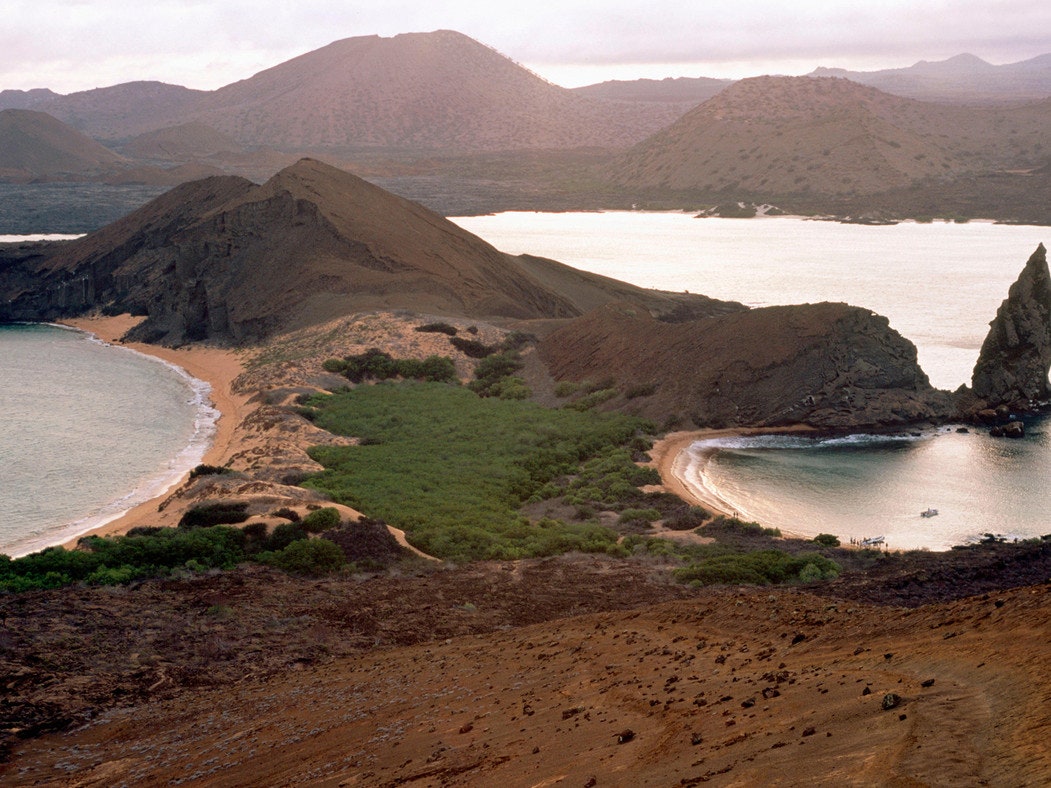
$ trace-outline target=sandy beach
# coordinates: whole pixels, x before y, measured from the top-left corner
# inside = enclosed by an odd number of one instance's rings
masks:
[[[652,463],[659,471],[665,488],[686,501],[701,506],[718,515],[737,517],[737,512],[713,490],[688,473],[690,459],[687,454],[687,449],[696,442],[704,440],[769,434],[804,433],[817,431],[808,425],[793,425],[777,429],[749,428],[706,429],[670,433],[656,442],[650,452]],[[798,538],[811,538],[807,535],[781,529],[783,535]]]
[[[103,341],[124,346],[178,366],[194,377],[210,384],[212,405],[220,412],[212,445],[201,460],[204,464],[223,465],[239,447],[234,439],[235,430],[250,410],[247,395],[233,392],[233,381],[243,370],[241,359],[233,350],[198,346],[176,349],[141,343],[121,342],[120,338],[144,318],[128,315],[111,317],[90,317],[62,320],[64,325],[94,334]],[[116,519],[88,532],[99,535],[124,533],[137,525],[152,524],[150,520],[156,518],[159,502],[167,497],[167,493],[138,505]],[[71,548],[83,533],[65,545]]]

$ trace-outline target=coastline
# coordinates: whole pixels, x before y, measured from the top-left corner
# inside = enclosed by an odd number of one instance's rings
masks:
[[[128,315],[110,317],[90,317],[61,320],[59,324],[89,333],[104,342],[129,348],[178,367],[189,375],[210,385],[211,389],[209,396],[212,405],[219,413],[213,438],[200,462],[219,466],[225,463],[238,447],[234,439],[236,427],[248,413],[248,396],[233,392],[233,381],[243,370],[242,362],[234,351],[219,348],[197,347],[176,349],[134,342],[122,342],[121,338],[144,318]],[[166,499],[169,493],[188,478],[185,474],[162,493],[131,508],[110,521],[81,533],[61,544],[68,548],[74,547],[79,539],[88,535],[107,535],[122,534],[137,526],[153,524],[157,517],[159,503]]]
[[[691,479],[687,473],[690,461],[687,452],[690,446],[699,441],[714,439],[774,434],[794,434],[817,433],[821,431],[808,425],[799,424],[778,428],[712,428],[670,433],[656,442],[650,452],[653,466],[659,471],[664,488],[686,501],[703,507],[717,515],[736,518],[737,512],[712,489],[698,480]],[[786,531],[781,527],[782,536],[809,540],[810,535]],[[705,453],[706,460],[717,450],[713,449]]]

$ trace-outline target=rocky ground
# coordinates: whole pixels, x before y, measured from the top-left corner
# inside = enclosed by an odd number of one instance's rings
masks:
[[[942,556],[943,578],[904,607],[895,589],[909,565],[845,577],[836,584],[808,589],[687,589],[670,582],[665,564],[578,556],[454,569],[409,563],[392,576],[302,581],[259,568],[122,588],[85,588],[8,597],[0,602],[7,763],[0,767],[4,785],[643,785],[1044,784],[1051,772],[1051,755],[1046,747],[1051,591],[1046,583],[964,597],[1012,565],[1018,547],[1001,544]],[[1013,583],[1051,577],[1049,551],[1029,551],[1011,576]],[[882,577],[891,605],[874,603]]]

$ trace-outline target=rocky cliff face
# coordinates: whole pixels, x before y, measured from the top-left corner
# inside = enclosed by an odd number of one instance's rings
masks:
[[[1048,375],[1051,368],[1051,280],[1044,245],[1040,244],[1009,291],[1008,297],[999,308],[984,342],[972,378],[972,393],[980,402],[978,407],[993,408],[1001,406],[1028,408],[1051,397]]]
[[[807,424],[825,428],[898,425],[947,417],[950,407],[948,394],[933,389],[917,364],[915,346],[890,328],[887,319],[866,310],[840,303],[772,307],[673,324],[659,321],[626,304],[608,305],[592,312],[546,338],[540,350],[557,380],[598,380],[612,376],[621,385],[649,384],[655,393],[629,401],[630,407],[656,420],[672,419],[705,427]]]

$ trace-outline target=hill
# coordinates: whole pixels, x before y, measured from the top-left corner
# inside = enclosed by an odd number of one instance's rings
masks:
[[[687,114],[673,125],[615,159],[606,172],[609,179],[623,187],[754,198],[771,201],[791,195],[856,197],[881,193],[926,180],[950,182],[958,177],[1008,170],[1034,169],[1047,161],[1042,141],[1051,122],[1051,100],[1009,109],[977,109],[925,103],[898,97],[839,78],[787,77],[760,77],[740,81]]]
[[[711,98],[733,83],[730,79],[671,77],[663,79],[613,80],[572,89],[573,93],[590,98],[623,101],[666,103],[682,105],[687,109]]]
[[[996,66],[966,52],[943,61],[920,61],[911,67],[863,72],[834,68],[817,68],[810,75],[818,77],[841,77],[897,95],[927,101],[962,103],[1000,103],[1030,101],[1051,97],[1051,53],[1020,62]]]
[[[106,175],[126,165],[126,161],[120,156],[44,112],[18,109],[0,110],[0,180],[27,181],[41,179],[76,179]]]
[[[48,89],[39,88],[27,90],[17,90],[7,89],[0,91],[0,110],[9,109],[33,109],[38,105],[58,97],[58,94]]]
[[[205,92],[154,81],[138,81],[63,95],[42,103],[38,107],[91,137],[101,140],[120,140],[183,122],[186,115]]]
[[[68,245],[32,270],[9,271],[0,288],[8,303],[0,319],[46,319],[99,308],[150,315],[134,332],[137,339],[173,344],[202,339],[248,342],[357,311],[395,308],[453,316],[518,318],[568,318],[611,300],[627,300],[660,313],[710,314],[743,308],[698,296],[647,290],[569,268],[553,261],[506,255],[442,217],[329,165],[306,159],[282,171],[261,186],[228,175],[183,185],[112,225]]]
[[[679,413],[680,424],[710,427],[783,426],[804,423],[823,428],[887,426],[947,417],[952,409],[948,397],[932,388],[916,361],[916,348],[889,327],[887,319],[863,309],[842,304],[825,303],[760,308],[703,319],[671,323],[657,320],[630,306],[609,303],[546,336],[540,354],[556,381],[610,380],[626,389],[646,383],[645,393],[622,406],[659,422]]]
[[[242,146],[228,136],[200,123],[185,123],[156,130],[139,135],[123,144],[121,148],[125,153],[138,159],[168,162],[183,162],[193,159],[200,159],[243,152]]]
[[[193,117],[228,134],[244,144],[267,145],[286,150],[340,150],[373,147],[432,150],[484,151],[592,147],[626,147],[674,120],[676,110],[586,99],[544,80],[495,51],[459,33],[444,30],[428,33],[410,33],[387,38],[368,36],[341,40],[203,96],[193,110]]]

